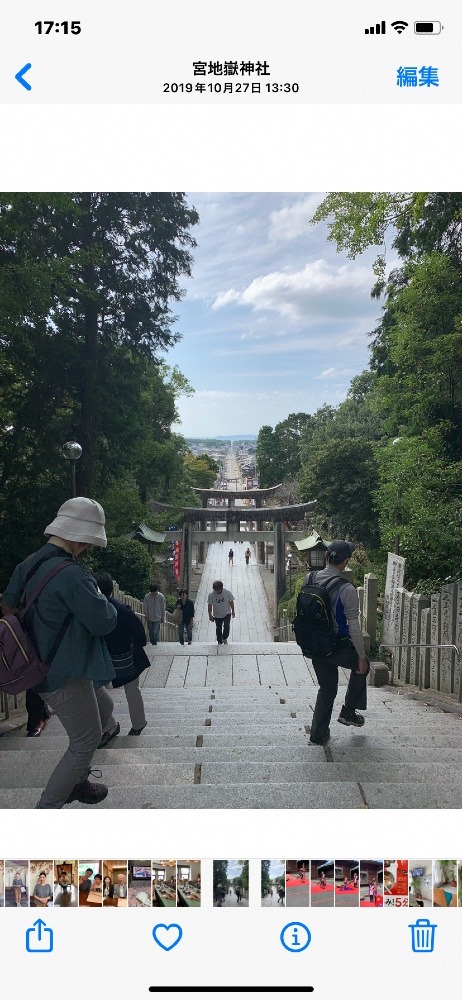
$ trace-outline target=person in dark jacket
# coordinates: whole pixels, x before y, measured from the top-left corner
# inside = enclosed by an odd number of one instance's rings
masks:
[[[188,590],[179,590],[179,598],[174,608],[178,608],[182,611],[183,619],[178,627],[180,644],[184,646],[184,633],[186,629],[188,644],[192,644],[192,628],[195,611],[194,608],[194,603],[188,597]]]
[[[139,735],[147,725],[142,695],[139,686],[139,676],[151,664],[144,650],[147,640],[142,623],[135,613],[127,604],[123,604],[113,598],[113,580],[108,572],[99,572],[95,574],[97,586],[117,612],[117,626],[106,638],[106,645],[117,675],[112,682],[112,688],[124,687],[132,726],[128,735]],[[104,734],[99,747],[104,747],[108,741],[109,734]]]

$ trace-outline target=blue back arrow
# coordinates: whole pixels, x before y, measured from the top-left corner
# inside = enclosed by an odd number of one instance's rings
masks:
[[[15,74],[15,78],[26,90],[30,91],[32,88],[30,84],[24,79],[24,75],[31,69],[32,65],[31,63],[27,63],[19,70],[17,74]]]

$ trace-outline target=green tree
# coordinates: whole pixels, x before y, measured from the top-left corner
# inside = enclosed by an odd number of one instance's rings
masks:
[[[110,539],[106,549],[92,550],[85,561],[91,572],[98,570],[104,570],[110,574],[124,592],[141,600],[147,591],[149,586],[152,571],[151,560],[146,548],[139,541],[117,538]]]
[[[238,863],[242,865],[242,870],[239,878],[239,882],[244,892],[248,893],[249,885],[249,860],[240,860]]]
[[[228,875],[227,877],[228,861],[226,860],[217,860],[213,862],[213,886],[214,892],[220,884],[226,893],[229,885]]]
[[[219,466],[208,454],[201,454],[196,456],[191,453],[187,453],[184,458],[184,461],[191,485],[200,488],[211,488],[215,482],[219,471]]]
[[[330,532],[333,537],[349,537],[375,548],[378,542],[377,520],[372,501],[372,494],[377,484],[378,472],[373,450],[371,445],[367,440],[359,438],[352,439],[334,439],[327,442],[323,449],[316,452],[310,465],[306,465],[300,478],[300,488],[302,495],[317,500],[316,517],[324,513],[328,522]]]
[[[265,895],[271,883],[270,870],[271,860],[261,860],[261,887],[262,895]]]
[[[442,251],[460,264],[462,260],[462,194],[434,192],[429,193],[345,192],[335,192],[328,194],[314,214],[312,222],[328,221],[328,238],[336,244],[338,250],[346,250],[349,257],[354,258],[370,247],[376,246],[381,248],[374,266],[374,272],[378,279],[377,293],[383,289],[386,259],[386,242],[391,233],[391,244],[403,259],[410,259],[427,252]]]
[[[107,489],[111,477],[134,474],[144,504],[150,487],[157,493],[178,495],[185,480],[181,439],[170,434],[176,416],[175,397],[191,389],[178,371],[166,367],[157,355],[178,339],[169,305],[181,296],[180,278],[191,271],[191,251],[195,244],[190,231],[198,219],[181,194],[79,194],[0,195],[0,306],[2,398],[0,402],[0,528],[7,541],[3,553],[2,584],[16,561],[36,544],[46,523],[69,494],[69,469],[59,450],[63,442],[74,437],[83,445],[83,456],[77,466],[78,492],[97,496]],[[155,477],[160,452],[161,475]],[[149,466],[151,482],[142,477]]]
[[[393,290],[386,308],[387,317],[382,341],[391,364],[380,374],[375,384],[375,406],[387,419],[390,432],[398,432],[403,425],[412,435],[430,426],[446,425],[444,436],[455,458],[462,457],[461,431],[462,427],[462,271],[454,266],[448,258],[441,254],[425,255],[418,264],[406,266],[406,285]]]

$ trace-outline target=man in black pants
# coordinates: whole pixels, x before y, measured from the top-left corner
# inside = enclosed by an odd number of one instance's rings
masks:
[[[216,636],[218,644],[227,644],[230,628],[231,616],[235,618],[234,597],[232,593],[224,588],[221,580],[215,580],[212,586],[212,591],[208,597],[208,613],[210,622],[215,622],[216,630]]]
[[[367,705],[366,679],[369,672],[369,662],[365,655],[364,644],[359,621],[359,601],[356,588],[341,576],[356,546],[345,540],[335,540],[330,543],[326,553],[326,567],[315,574],[314,582],[324,585],[338,577],[338,586],[329,591],[337,636],[333,652],[324,658],[313,656],[312,662],[320,687],[317,698],[311,726],[310,742],[319,745],[326,744],[330,737],[329,725],[338,688],[338,666],[352,671],[338,722],[347,726],[362,727],[365,721],[356,708],[366,709]]]

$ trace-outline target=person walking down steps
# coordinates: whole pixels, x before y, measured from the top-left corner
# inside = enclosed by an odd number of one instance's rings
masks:
[[[234,553],[232,548],[229,549],[228,555],[229,565],[232,566],[233,564]]]
[[[41,809],[59,809],[75,800],[88,805],[96,804],[107,797],[108,787],[89,781],[93,755],[101,740],[103,732],[113,733],[117,727],[112,715],[113,701],[105,686],[116,676],[104,639],[117,625],[117,611],[99,591],[92,575],[79,564],[78,556],[92,546],[106,548],[105,515],[101,505],[90,498],[76,497],[65,502],[45,530],[46,543],[16,567],[2,597],[3,611],[17,609],[24,593],[26,602],[47,574],[65,560],[66,566],[47,583],[32,606],[29,625],[38,654],[45,663],[58,636],[60,641],[42,687],[36,691],[61,722],[69,739],[69,745],[50,777],[37,805]]]
[[[230,631],[230,625],[231,617],[235,618],[234,598],[233,594],[228,590],[223,587],[222,581],[217,580],[213,582],[212,591],[208,597],[208,613],[210,622],[215,622],[216,632],[216,637],[218,645],[227,643]]]
[[[310,742],[322,745],[330,739],[329,725],[338,688],[338,666],[350,671],[350,678],[342,708],[337,721],[345,726],[362,727],[366,719],[355,709],[367,709],[367,675],[369,671],[369,662],[365,654],[364,643],[359,620],[359,600],[355,586],[341,576],[355,548],[354,544],[343,539],[330,542],[326,552],[326,568],[314,574],[314,581],[310,580],[311,574],[306,577],[305,584],[313,582],[328,588],[336,634],[333,652],[324,657],[312,655],[312,664],[320,685],[311,726]]]
[[[117,611],[117,626],[105,640],[117,676],[112,682],[113,689],[123,686],[127,701],[131,724],[128,736],[139,736],[147,724],[143,700],[139,685],[139,678],[142,672],[150,667],[150,661],[144,649],[147,641],[144,628],[140,620],[130,607],[113,598],[113,580],[108,572],[96,572],[95,577],[96,583],[109,602]],[[112,738],[120,733],[120,725],[117,724],[116,732],[112,733],[104,733],[99,748],[106,746]]]

